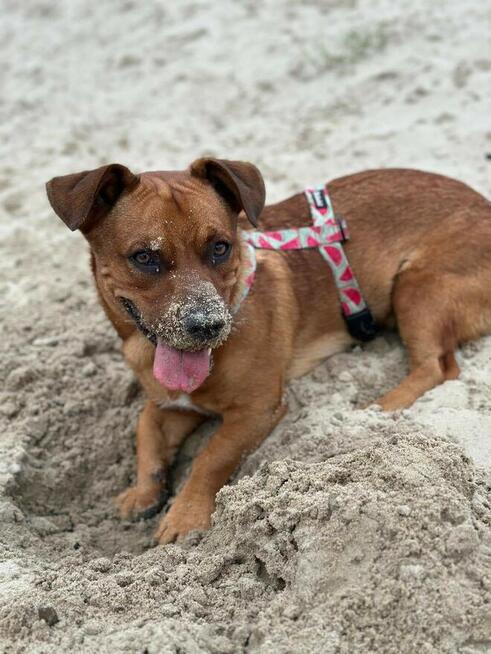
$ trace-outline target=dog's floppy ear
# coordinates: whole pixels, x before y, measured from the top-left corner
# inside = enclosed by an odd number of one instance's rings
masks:
[[[113,206],[124,189],[135,185],[138,181],[138,177],[127,168],[119,164],[111,164],[92,170],[53,178],[46,185],[47,193],[49,201],[56,213],[72,231],[79,229],[85,230],[92,222],[92,218],[101,216]]]
[[[256,227],[260,213],[264,209],[265,198],[265,188],[262,176],[258,169],[253,165],[247,162],[226,160],[210,158],[202,158],[193,162],[190,167],[191,174],[209,180],[216,190],[231,206],[237,213],[243,210],[251,223]]]

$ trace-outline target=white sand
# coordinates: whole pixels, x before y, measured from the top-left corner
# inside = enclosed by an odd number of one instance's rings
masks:
[[[0,161],[0,434],[0,651],[11,652],[309,652],[480,653],[491,651],[489,466],[491,462],[491,337],[466,346],[460,356],[462,378],[437,388],[398,416],[357,408],[401,380],[406,370],[405,355],[395,335],[333,358],[290,388],[290,414],[259,450],[245,461],[232,485],[221,491],[212,531],[176,547],[148,548],[155,523],[121,523],[109,501],[134,475],[133,429],[142,398],[118,351],[119,344],[97,304],[89,272],[86,246],[80,235],[70,233],[49,209],[43,185],[50,177],[115,161],[136,170],[182,168],[202,153],[251,160],[264,172],[270,201],[279,200],[311,183],[378,166],[410,166],[456,176],[490,197],[491,139],[489,4],[480,0],[464,2],[333,0],[302,2],[159,2],[3,1],[0,28],[2,63]],[[185,445],[173,476],[177,486],[201,438],[197,434]]]

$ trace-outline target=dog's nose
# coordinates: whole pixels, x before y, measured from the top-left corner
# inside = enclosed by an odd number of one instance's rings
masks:
[[[185,318],[184,322],[186,331],[190,335],[197,340],[201,340],[205,341],[217,337],[225,326],[225,320],[221,318],[211,317],[201,314],[193,314]]]

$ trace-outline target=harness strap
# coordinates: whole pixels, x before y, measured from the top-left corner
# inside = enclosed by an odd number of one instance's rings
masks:
[[[374,338],[376,334],[376,327],[375,322],[361,291],[353,271],[346,256],[342,243],[350,238],[346,228],[342,226],[340,230],[345,238],[340,238],[328,245],[321,245],[318,250],[331,269],[340,300],[342,314],[346,322],[348,330],[353,337],[362,341],[368,341]],[[323,221],[329,224],[342,224],[343,219],[337,219],[334,213],[331,200],[326,190],[322,187],[308,188],[304,191],[310,210],[313,224],[318,225]]]
[[[306,188],[305,195],[309,206],[313,224],[309,226],[270,231],[249,231],[243,232],[246,249],[246,275],[243,294],[236,308],[236,311],[252,286],[255,277],[256,261],[255,248],[285,251],[302,249],[317,248],[331,269],[340,300],[341,310],[349,332],[356,340],[367,341],[373,339],[376,334],[376,326],[372,315],[364,299],[343,248],[342,243],[349,239],[349,233],[346,221],[342,218],[335,216],[330,198],[324,187]]]
[[[242,232],[243,240],[242,242],[244,259],[243,263],[244,275],[243,287],[241,295],[238,299],[234,307],[232,307],[232,313],[237,313],[242,303],[246,298],[253,285],[256,275],[257,261],[255,248],[247,239],[246,232]]]

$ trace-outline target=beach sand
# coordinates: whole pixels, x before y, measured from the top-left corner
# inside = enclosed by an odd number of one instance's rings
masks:
[[[462,376],[429,392],[410,409],[394,414],[360,408],[396,384],[408,371],[405,353],[396,334],[386,334],[370,344],[333,357],[288,389],[289,414],[261,447],[244,461],[232,482],[219,493],[212,529],[176,545],[154,548],[151,540],[158,518],[141,524],[120,521],[111,500],[134,479],[134,428],[143,397],[120,353],[120,344],[97,301],[89,270],[87,246],[80,234],[71,234],[49,208],[43,184],[53,176],[119,161],[134,170],[183,168],[202,154],[254,161],[264,174],[270,203],[307,186],[359,170],[387,166],[418,168],[455,176],[490,197],[491,145],[491,52],[489,42],[490,6],[482,1],[432,3],[353,0],[242,2],[159,2],[3,1],[0,27],[3,77],[0,99],[0,488],[0,652],[50,654],[62,652],[133,653],[436,653],[482,654],[491,650],[491,540],[490,525],[491,403],[491,336],[464,346],[459,354]],[[192,457],[212,429],[207,427],[186,441],[172,475],[173,492],[181,485]]]

